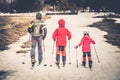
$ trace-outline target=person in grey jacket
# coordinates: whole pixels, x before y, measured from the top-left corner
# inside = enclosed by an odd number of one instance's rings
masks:
[[[38,63],[41,64],[43,58],[42,55],[42,39],[43,41],[46,37],[47,33],[47,29],[43,23],[42,18],[42,14],[41,13],[37,13],[36,16],[36,20],[30,22],[32,23],[29,24],[28,31],[30,33],[32,37],[31,36],[32,47],[30,53],[32,66],[34,66],[35,62],[36,63],[35,57],[35,53],[36,43],[38,46]]]

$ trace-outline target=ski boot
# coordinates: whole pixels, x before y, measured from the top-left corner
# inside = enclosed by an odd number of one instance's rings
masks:
[[[42,62],[42,58],[41,60],[39,60],[38,64],[39,66]]]
[[[56,64],[60,70],[60,67],[59,62],[56,62]]]
[[[63,62],[63,67],[65,67],[65,62]]]
[[[32,66],[32,70],[34,68],[36,61],[35,59],[31,59]]]
[[[91,71],[92,69],[92,61],[89,61],[89,67]]]
[[[63,67],[65,67],[66,60],[66,56],[62,56]]]
[[[85,69],[86,67],[86,62],[82,62],[82,65]]]
[[[42,63],[43,57],[41,55],[41,57],[38,61],[38,65],[36,66],[38,66]]]

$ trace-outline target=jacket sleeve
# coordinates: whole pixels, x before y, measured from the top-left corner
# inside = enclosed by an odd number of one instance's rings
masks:
[[[52,36],[53,40],[56,41],[57,32],[57,28],[53,33]]]
[[[47,34],[47,29],[44,25],[43,31],[44,29],[44,34],[43,39],[45,39]]]
[[[92,44],[95,44],[95,42],[92,38],[91,40]]]
[[[83,37],[78,45],[80,47],[82,44],[83,46],[83,41],[84,39]]]
[[[69,41],[72,37],[71,32],[67,29],[67,33],[68,39]]]

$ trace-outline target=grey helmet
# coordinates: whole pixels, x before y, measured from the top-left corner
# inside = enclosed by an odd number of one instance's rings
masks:
[[[36,19],[42,19],[42,14],[41,13],[37,13],[36,15]]]

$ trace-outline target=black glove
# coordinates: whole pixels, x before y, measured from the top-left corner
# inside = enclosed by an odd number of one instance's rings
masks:
[[[28,28],[28,32],[31,33],[32,33],[32,28]]]
[[[45,37],[45,36],[42,37],[44,41]]]
[[[77,45],[73,48],[77,49],[78,47],[78,45]]]

